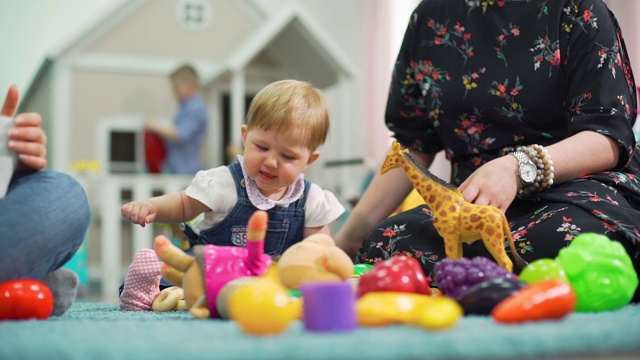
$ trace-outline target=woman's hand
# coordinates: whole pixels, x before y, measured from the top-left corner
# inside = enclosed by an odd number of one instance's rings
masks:
[[[505,212],[515,198],[519,185],[519,179],[517,173],[518,161],[513,155],[507,155],[488,162],[472,173],[459,187],[465,200],[480,205],[491,205],[496,207]]]
[[[40,114],[36,113],[24,113],[19,115],[14,119],[15,125],[9,130],[8,137],[8,148],[18,154],[19,163],[16,172],[20,171],[39,170],[47,166],[46,153],[46,148],[47,138],[41,127],[42,121]],[[9,117],[13,117],[17,108],[19,97],[18,89],[14,86],[10,86],[2,110],[1,114]]]

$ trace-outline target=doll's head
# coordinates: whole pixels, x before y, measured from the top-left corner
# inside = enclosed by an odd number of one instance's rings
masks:
[[[354,265],[352,260],[345,252],[335,245],[335,243],[331,237],[325,234],[314,234],[295,244],[286,250],[279,259],[277,263],[278,272],[283,285],[289,289],[294,289],[298,290],[304,283],[313,282],[319,282],[342,281],[349,278],[353,273]]]

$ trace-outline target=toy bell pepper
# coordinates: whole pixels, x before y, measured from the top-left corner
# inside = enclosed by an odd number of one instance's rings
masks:
[[[574,311],[577,297],[572,287],[567,283],[563,281],[555,279],[541,281],[527,286],[521,290],[503,300],[492,310],[491,315],[496,321],[506,323],[514,323],[550,319],[560,319]]]

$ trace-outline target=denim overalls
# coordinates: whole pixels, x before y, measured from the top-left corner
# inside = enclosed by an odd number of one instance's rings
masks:
[[[238,199],[236,204],[223,220],[209,229],[201,231],[199,236],[187,225],[183,226],[185,234],[190,238],[190,246],[200,244],[210,244],[228,246],[246,246],[246,237],[248,220],[257,209],[251,202],[245,189],[243,173],[239,162],[228,166],[234,179]],[[279,256],[290,246],[302,240],[304,228],[305,213],[304,209],[309,189],[311,184],[305,179],[305,189],[301,198],[285,207],[277,206],[267,211],[268,215],[268,225],[265,243],[265,253],[272,256]]]

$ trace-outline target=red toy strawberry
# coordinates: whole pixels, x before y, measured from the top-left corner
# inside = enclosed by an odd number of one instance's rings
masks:
[[[6,282],[0,284],[0,321],[5,320],[45,319],[49,317],[53,311],[54,303],[53,296],[49,288],[43,283],[37,280],[27,279],[20,279]]]
[[[363,275],[358,282],[357,295],[360,297],[369,292],[386,292],[391,291],[395,292],[416,293],[420,294],[431,295],[430,287],[431,277],[426,277],[418,261],[414,258],[403,255],[397,255],[387,260],[377,264],[370,270]]]
[[[502,301],[493,309],[491,314],[496,321],[506,323],[516,323],[528,321],[551,319],[560,319],[574,311],[576,304],[576,294],[572,287],[567,283],[563,281],[555,279],[545,280],[527,286]]]

